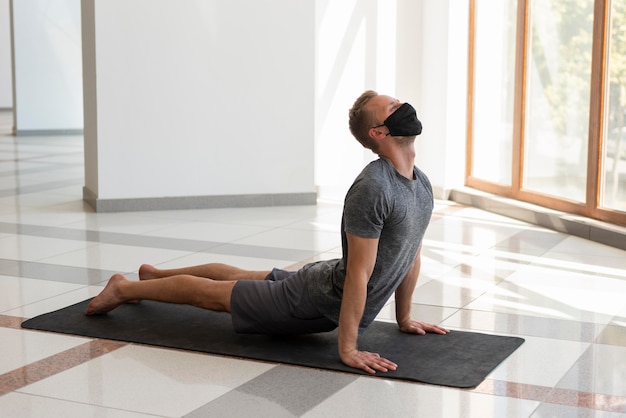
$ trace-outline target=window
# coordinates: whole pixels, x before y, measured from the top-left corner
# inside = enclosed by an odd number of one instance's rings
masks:
[[[591,66],[593,21],[593,0],[565,1],[533,0],[530,5],[530,18],[527,37],[526,85],[524,139],[524,152],[523,188],[545,194],[584,203],[586,198],[587,168],[587,147],[589,127]]]
[[[568,212],[626,225],[626,33],[623,29],[626,24],[626,0],[471,0],[468,146],[469,152],[466,184],[471,187]]]
[[[606,76],[607,81],[604,128],[602,155],[601,204],[604,208],[626,211],[626,36],[624,29],[626,22],[626,0],[613,0],[611,3],[608,35],[608,63]]]

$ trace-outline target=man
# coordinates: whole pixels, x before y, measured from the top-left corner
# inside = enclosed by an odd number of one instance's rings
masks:
[[[432,189],[427,177],[414,166],[414,141],[422,128],[412,105],[367,90],[355,102],[349,114],[349,128],[359,143],[381,156],[362,170],[345,197],[342,221],[342,258],[308,264],[295,273],[276,269],[270,271],[249,271],[217,263],[163,271],[149,265],[142,265],[139,271],[140,281],[129,281],[119,274],[114,275],[100,294],[90,302],[85,314],[90,315],[106,313],[123,303],[145,299],[171,303],[187,304],[215,311],[231,312],[234,330],[245,333],[285,334],[325,332],[338,328],[338,347],[341,360],[347,365],[371,373],[395,370],[397,365],[375,353],[360,351],[357,343],[358,335],[364,331],[395,291],[396,320],[401,331],[416,334],[430,332],[444,334],[449,331],[439,326],[412,320],[410,314],[412,294],[415,288],[420,268],[420,248],[433,208]]]

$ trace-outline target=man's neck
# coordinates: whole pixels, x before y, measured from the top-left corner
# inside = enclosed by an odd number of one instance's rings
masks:
[[[415,162],[415,151],[412,143],[411,145],[405,145],[398,147],[394,147],[386,153],[379,154],[387,159],[388,159],[397,171],[403,176],[411,180],[414,180],[414,172],[413,170]]]

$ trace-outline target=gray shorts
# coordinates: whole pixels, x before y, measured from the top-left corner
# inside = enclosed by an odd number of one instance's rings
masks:
[[[335,323],[321,315],[311,301],[303,278],[295,273],[278,269],[274,269],[264,280],[246,280],[238,281],[233,287],[231,299],[231,313],[234,330],[239,333],[276,335],[287,334],[305,334],[331,331],[337,327]]]

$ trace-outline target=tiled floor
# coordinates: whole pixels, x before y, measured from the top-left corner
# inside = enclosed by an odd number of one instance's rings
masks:
[[[339,252],[340,205],[321,201],[317,206],[126,213],[95,213],[82,203],[82,137],[14,137],[4,134],[0,140],[0,417],[145,417],[149,416],[368,417],[611,417],[626,416],[626,252],[449,202],[439,201],[424,244],[422,275],[414,296],[414,316],[456,329],[521,336],[527,341],[472,391],[352,375],[108,341],[22,330],[20,321],[94,296],[113,272],[125,272],[136,278],[136,270],[142,261],[170,267],[218,260],[251,268],[289,267],[307,260],[336,256]],[[381,319],[393,320],[393,301],[381,312]],[[11,125],[0,119],[0,130]]]

